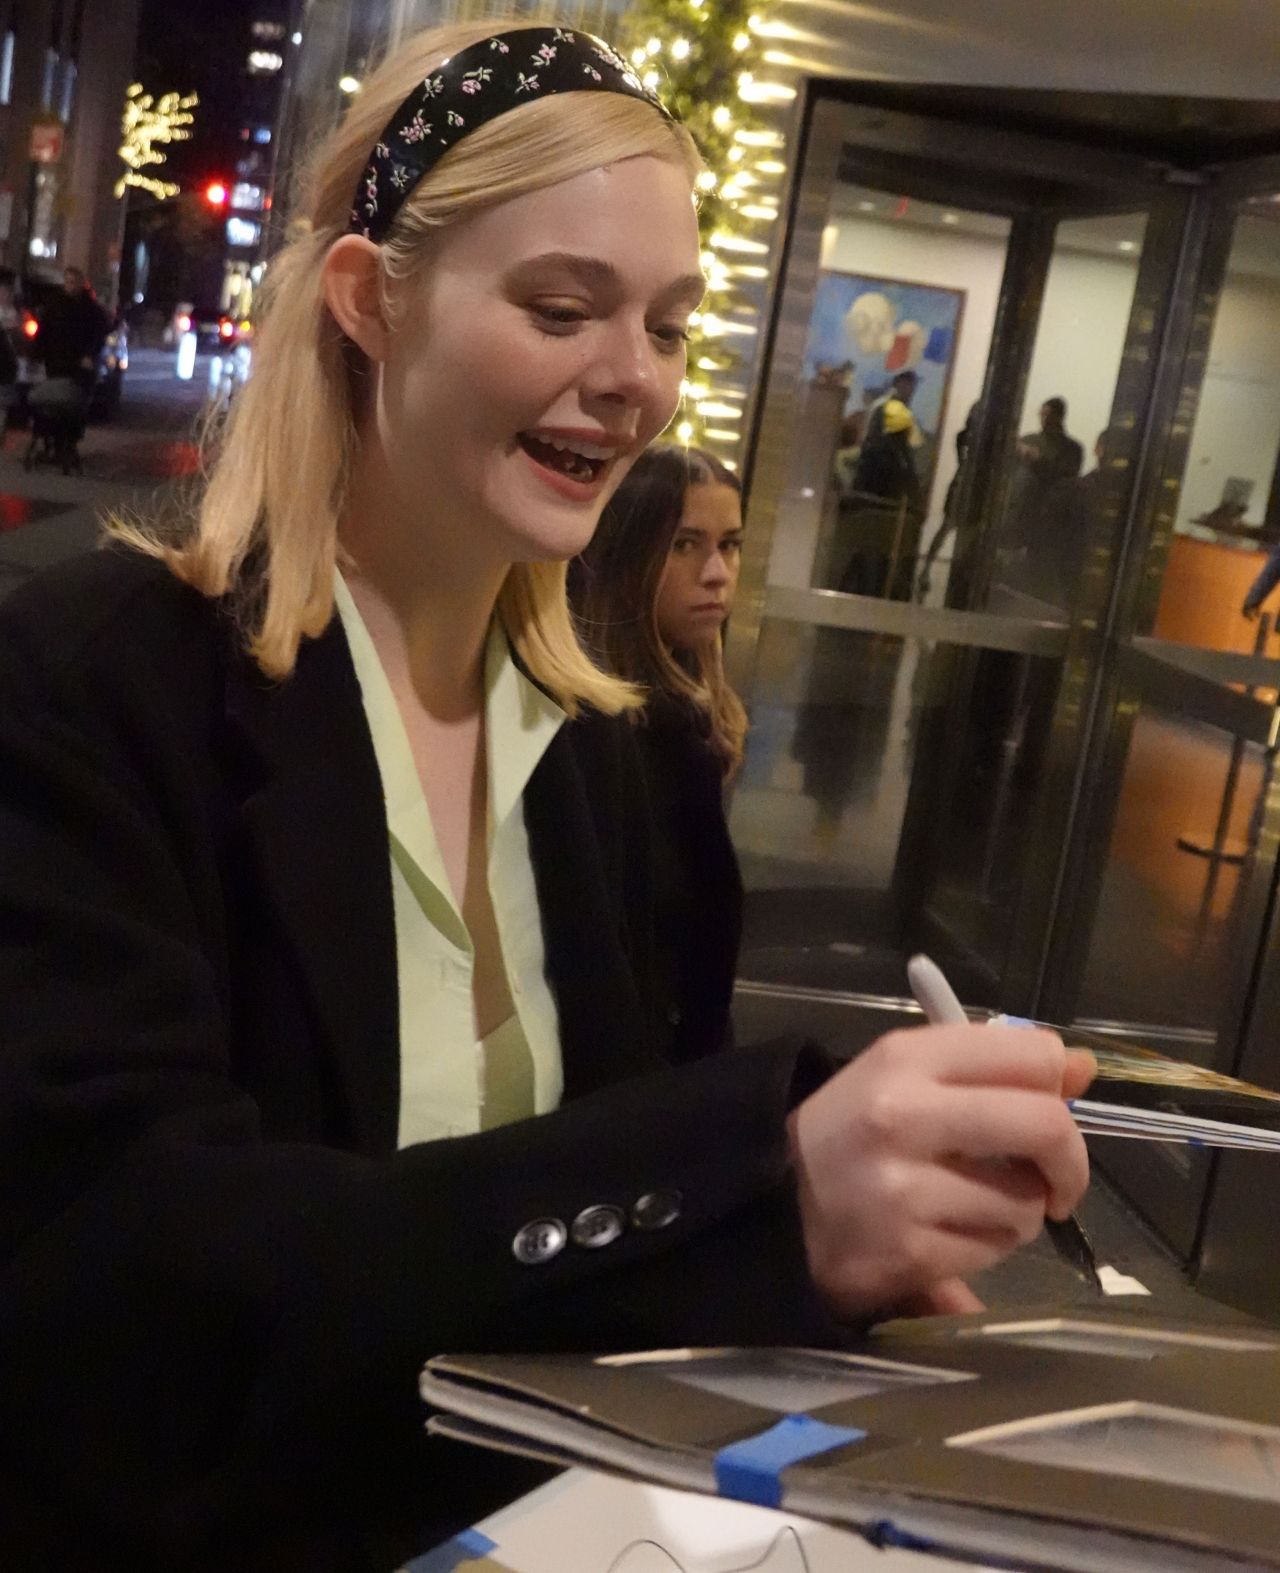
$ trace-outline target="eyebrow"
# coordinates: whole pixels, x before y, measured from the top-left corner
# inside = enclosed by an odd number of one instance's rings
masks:
[[[568,273],[588,287],[603,288],[621,288],[622,280],[618,270],[610,263],[602,259],[575,253],[561,252],[547,252],[525,260],[512,271],[517,279],[540,270],[558,268]],[[696,305],[706,292],[707,280],[701,273],[682,275],[658,292],[660,298],[674,303],[688,299]]]

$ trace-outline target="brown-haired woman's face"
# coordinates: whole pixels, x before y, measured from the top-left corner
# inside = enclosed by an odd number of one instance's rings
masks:
[[[739,493],[723,482],[707,482],[689,486],[684,509],[658,588],[655,611],[659,634],[667,645],[678,650],[693,650],[717,638],[732,608],[738,578],[743,527]]]
[[[684,370],[687,322],[702,293],[697,226],[688,176],[680,167],[643,155],[499,204],[443,232],[387,362],[379,419],[393,484],[403,500],[417,499],[425,519],[448,530],[459,548],[489,551],[505,562],[570,558],[588,543],[607,500],[639,454],[665,426],[676,408]]]

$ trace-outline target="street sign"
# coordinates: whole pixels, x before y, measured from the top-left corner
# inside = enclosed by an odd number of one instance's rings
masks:
[[[65,129],[60,123],[35,123],[31,130],[29,157],[34,162],[44,164],[54,164],[60,162],[63,154],[65,139]]]

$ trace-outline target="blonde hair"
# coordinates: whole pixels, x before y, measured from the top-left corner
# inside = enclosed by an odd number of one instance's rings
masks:
[[[373,74],[311,166],[303,219],[268,271],[252,376],[239,394],[223,432],[206,437],[206,482],[197,511],[176,540],[159,528],[114,520],[111,534],[163,560],[174,574],[210,597],[231,597],[249,650],[265,674],[279,679],[293,671],[302,638],[319,636],[333,616],[333,578],[340,556],[338,530],[358,442],[360,356],[328,311],[323,292],[323,265],[330,246],[348,231],[352,200],[372,147],[414,86],[461,49],[498,32],[535,24],[488,21],[435,28],[410,39]],[[430,243],[440,229],[491,206],[623,159],[650,154],[685,168],[692,184],[701,162],[688,134],[637,99],[608,92],[572,92],[529,102],[478,128],[449,151],[411,193],[381,247],[386,282],[401,283],[429,264]],[[641,702],[634,687],[600,670],[581,648],[567,603],[565,563],[537,562],[512,565],[499,596],[498,613],[508,637],[530,675],[574,715],[583,703],[612,715]]]

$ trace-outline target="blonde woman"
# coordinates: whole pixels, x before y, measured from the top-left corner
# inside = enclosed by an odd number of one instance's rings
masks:
[[[1078,1199],[1086,1156],[1060,1098],[1080,1077],[1054,1038],[992,1028],[921,1031],[830,1077],[819,1055],[785,1043],[665,1069],[653,1035],[646,810],[624,713],[640,696],[582,655],[566,607],[563,563],[587,545],[604,502],[677,405],[686,323],[701,294],[691,142],[613,52],[584,34],[517,26],[456,28],[412,40],[372,77],[317,167],[307,225],[276,264],[256,373],[239,400],[198,515],[176,539],[134,531],[111,549],[22,588],[0,614],[0,1511],[10,1566],[384,1570],[518,1487],[513,1465],[424,1437],[415,1377],[435,1351],[820,1339],[904,1295],[955,1305],[959,1274],[987,1265]]]

